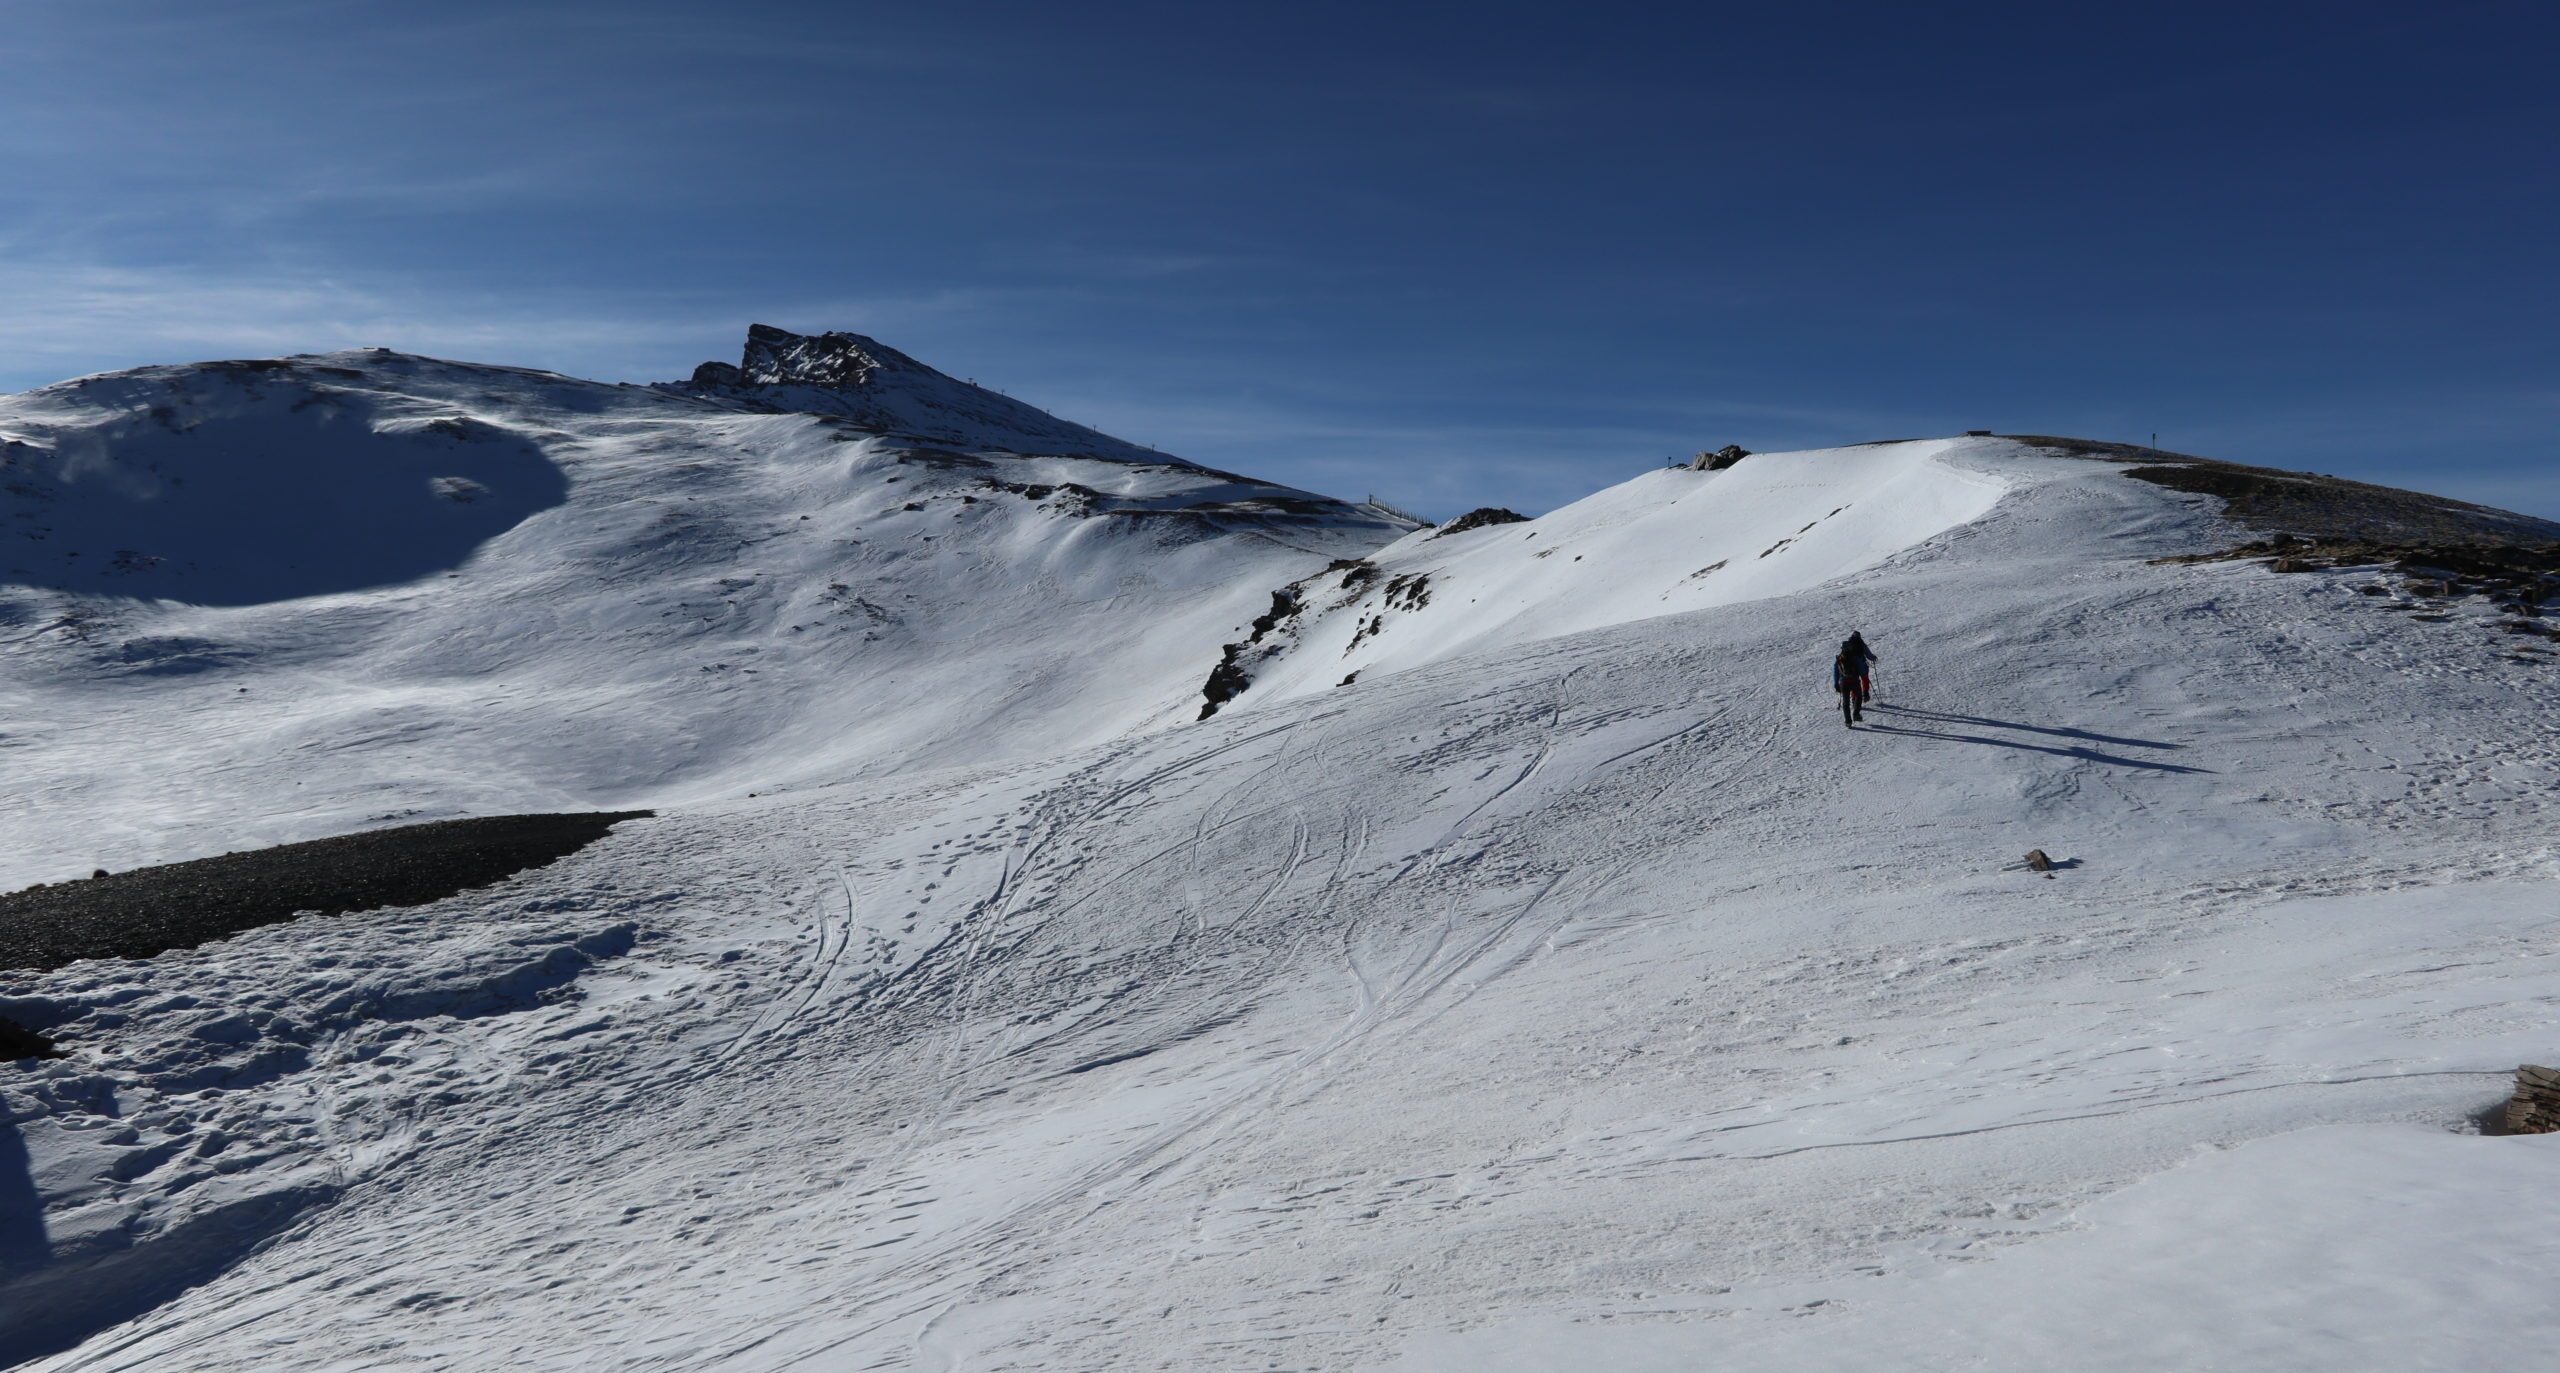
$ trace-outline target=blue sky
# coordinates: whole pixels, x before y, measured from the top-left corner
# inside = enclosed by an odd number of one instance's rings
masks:
[[[1110,4],[349,4],[0,1],[0,391],[138,363],[376,345],[624,380],[661,379],[734,352],[747,322],[857,330],[1073,418],[1220,466],[1443,514],[1486,502],[1540,510],[1702,446],[1776,448],[1983,428],[2112,438],[2405,484],[2560,517],[2560,85],[2560,6],[2537,4],[1893,5]]]

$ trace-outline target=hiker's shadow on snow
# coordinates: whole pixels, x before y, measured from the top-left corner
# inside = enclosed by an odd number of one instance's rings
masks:
[[[2079,729],[2043,726],[1899,706],[1873,705],[1871,709],[1938,723],[2009,729],[2122,747],[2173,750],[2184,748],[2179,744],[2108,735]]]
[[[2058,746],[1985,735],[1875,723],[1867,725],[1868,732],[1970,743],[2063,756],[2101,764],[2170,773],[2212,773],[2208,769],[2110,753],[2086,746]],[[2079,731],[2044,728],[1895,708],[1878,706],[1870,708],[1920,719],[1960,721],[2066,737],[2108,738]],[[2111,741],[2145,747],[2172,748],[2179,746],[2130,740]]]
[[[2001,871],[2014,872],[2034,872],[2047,875],[2054,872],[2070,871],[2082,866],[2083,860],[2075,857],[2063,859],[2048,859],[2044,868],[2040,869],[2034,867],[2032,863],[2024,861],[2005,865]]]

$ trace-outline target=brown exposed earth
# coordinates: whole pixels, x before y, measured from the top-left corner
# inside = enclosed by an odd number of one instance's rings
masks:
[[[2327,475],[2249,466],[2136,445],[2051,436],[2008,435],[2013,441],[2075,457],[2133,463],[2125,475],[2169,488],[2220,497],[2225,518],[2259,532],[2317,540],[2358,540],[2387,545],[2447,549],[2481,546],[2530,546],[2560,543],[2560,523],[2470,503]]]
[[[2461,501],[2325,475],[2247,466],[2135,445],[2048,436],[2017,436],[2012,440],[2068,456],[2132,464],[2123,475],[2165,487],[2219,498],[2224,519],[2264,536],[2229,547],[2157,559],[2165,564],[2255,560],[2274,572],[2369,571],[2374,579],[2356,588],[2389,608],[2412,611],[2417,619],[2442,619],[2444,605],[2466,598],[2485,598],[2505,617],[2494,622],[2498,630],[2514,637],[2514,656],[2523,661],[2555,661],[2541,641],[2560,639],[2560,629],[2546,616],[2560,601],[2560,523]]]

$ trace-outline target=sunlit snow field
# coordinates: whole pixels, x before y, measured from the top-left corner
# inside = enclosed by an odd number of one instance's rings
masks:
[[[70,649],[11,628],[12,871],[28,880],[342,827],[371,809],[660,805],[560,865],[425,908],[301,921],[145,962],[90,962],[6,985],[57,1023],[72,1056],[0,1076],[22,1158],[0,1260],[35,1368],[1809,1369],[2483,1368],[2560,1342],[2560,1236],[2531,1202],[2560,1170],[2560,1139],[2478,1137],[2515,1064],[2560,1055],[2560,744],[2552,664],[2518,663],[2472,611],[2413,622],[2356,591],[2368,575],[2147,560],[2237,540],[2199,500],[1995,439],[1758,456],[1725,473],[1658,472],[1540,520],[1431,539],[1380,526],[1147,546],[981,499],[908,512],[893,443],[801,437],[798,419],[649,411],[580,428],[568,497],[482,548],[456,580],[258,610],[157,611],[244,652],[237,678],[84,679]],[[656,452],[592,437],[646,421],[736,440],[681,479],[756,546],[651,553]],[[1201,678],[1279,585],[1310,578],[1310,608],[1244,695],[1195,724]],[[1377,565],[1432,578],[1428,602],[1362,637],[1326,566],[1395,542]],[[893,634],[813,649],[801,624],[836,581],[916,595]],[[1882,655],[1868,723],[1843,729],[1826,666],[1851,627]],[[753,571],[755,587],[673,636],[651,615]],[[472,632],[492,636],[485,688],[438,678]],[[45,1255],[109,1255],[112,1289]]]

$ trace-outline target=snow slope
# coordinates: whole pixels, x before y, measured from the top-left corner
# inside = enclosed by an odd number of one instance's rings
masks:
[[[947,415],[933,444],[846,421],[512,369],[364,352],[262,362],[143,369],[1,398],[0,745],[13,785],[0,791],[0,883],[12,885],[417,817],[671,803],[883,767],[950,764],[1072,747],[1194,715],[1200,680],[1273,585],[1382,544],[1411,526],[1322,498],[1173,461],[1025,454],[1024,422],[972,431]],[[976,388],[908,373],[909,388],[945,401]],[[982,392],[998,418],[1029,408]]]
[[[29,1368],[2472,1368],[2560,1338],[2550,1229],[2512,1201],[2556,1163],[2549,1142],[2465,1133],[2560,1030],[2560,735],[2553,667],[2487,633],[2477,602],[2407,619],[2366,573],[2151,564],[2234,538],[2194,498],[1999,441],[1757,458],[1716,476],[1659,474],[1531,524],[1376,553],[1377,595],[1411,572],[1436,585],[1346,660],[1314,596],[1264,676],[1217,718],[1180,726],[1176,675],[1088,674],[1051,688],[967,675],[1015,657],[901,637],[900,663],[931,676],[939,713],[907,712],[872,735],[779,734],[707,751],[727,772],[559,865],[436,906],[271,926],[219,946],[16,978],[0,1011],[42,1025],[70,1049],[56,1062],[0,1068],[0,1320]],[[694,424],[727,437],[693,457],[633,454],[628,500],[673,481],[734,503],[763,483],[950,479],[932,462],[677,398],[578,391],[619,431]],[[1121,594],[1205,627],[1323,571],[1351,534],[1212,564],[1273,532],[1150,551],[1198,565]],[[440,727],[440,745],[521,780],[579,736],[658,706],[677,674],[531,713]],[[373,666],[383,643],[256,679],[273,715],[338,711],[374,690],[414,690]],[[288,774],[258,764],[273,742],[170,759],[208,794],[256,816],[294,804]],[[1820,677],[1851,623],[1885,655],[1871,728],[1843,730]],[[1012,620],[1023,659],[1078,673],[1095,652],[1130,652],[1063,610]],[[462,568],[466,575],[611,478],[592,438],[549,448],[571,470],[567,505],[530,516]],[[79,815],[202,823],[139,786],[60,790]],[[618,652],[710,652],[698,635],[608,641],[552,630],[600,673]],[[387,756],[359,735],[317,736],[298,767],[348,777]],[[1107,525],[1006,526],[1003,557],[1061,556]],[[448,638],[530,611],[572,575],[438,623]],[[698,580],[780,542],[680,543]],[[878,576],[946,557],[912,518]],[[989,544],[981,581],[937,571],[953,603],[1011,586]],[[730,682],[731,705],[794,697],[773,681]],[[1595,592],[1558,566],[1623,565]],[[2030,847],[2063,861],[2050,879],[2015,870]],[[776,604],[808,593],[777,571],[760,580]],[[1004,728],[1027,702],[1051,733]]]
[[[1417,532],[1360,564],[1329,569],[1291,589],[1298,609],[1240,658],[1254,702],[1333,687],[1350,674],[1404,669],[1442,658],[1659,616],[1792,594],[1872,568],[1988,511],[2003,489],[2002,480],[1967,454],[2015,456],[2018,446],[2001,440],[1938,440],[1754,456],[1720,472],[1667,469],[1612,487],[1535,520],[1452,533]]]

